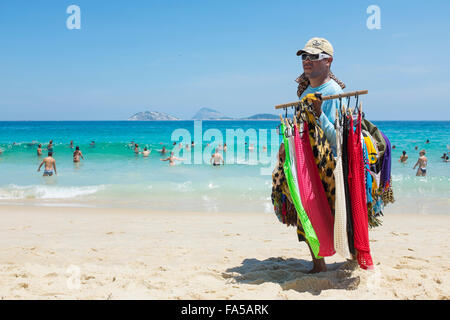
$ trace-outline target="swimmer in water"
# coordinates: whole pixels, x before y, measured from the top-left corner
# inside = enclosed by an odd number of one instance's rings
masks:
[[[403,151],[401,156],[400,157],[399,162],[403,163],[407,163],[406,162],[408,158],[407,154],[406,156],[406,151]]]
[[[162,161],[169,161],[169,165],[172,166],[173,166],[177,163],[175,163],[176,160],[181,161],[186,160],[184,159],[175,157],[174,154],[174,152],[172,151],[169,157],[165,159],[159,159]]]
[[[43,176],[52,176],[54,170],[55,175],[57,175],[56,164],[55,160],[52,156],[53,153],[49,151],[48,153],[48,157],[44,158],[40,165],[39,166],[37,171],[39,172],[43,164],[44,165],[45,163],[45,167],[44,171]]]
[[[216,147],[215,152],[212,156],[210,160],[210,163],[214,166],[219,166],[221,163],[221,161],[223,166],[224,164],[224,160],[222,156],[219,152],[219,148],[217,148]]]
[[[53,140],[50,140],[48,145],[47,146],[48,151],[53,153]]]
[[[41,144],[39,144],[37,150],[37,155],[40,156],[42,155],[42,149]]]
[[[426,176],[427,157],[425,155],[425,150],[421,150],[419,153],[419,157],[417,162],[413,168],[413,170],[417,167],[415,166],[419,166],[417,171],[416,176]]]
[[[164,145],[163,148],[160,150],[159,151],[161,155],[163,155],[167,153],[168,152],[166,148],[165,147]]]
[[[73,162],[75,163],[80,162],[80,156],[84,161],[84,158],[80,149],[79,150],[79,146],[76,146],[76,149],[73,154]]]
[[[139,154],[139,149],[138,144],[135,144],[134,146],[134,150],[135,154]]]
[[[143,157],[148,157],[150,153],[150,152],[145,146],[143,153],[142,151]]]

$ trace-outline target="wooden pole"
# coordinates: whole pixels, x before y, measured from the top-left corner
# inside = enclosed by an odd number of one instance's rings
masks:
[[[368,94],[368,90],[359,90],[361,91],[357,91],[339,94],[334,95],[324,96],[322,98],[323,101],[334,99],[343,98],[343,97],[356,96],[361,95]],[[297,102],[293,102],[285,104],[275,106],[275,109],[280,109],[292,107],[296,107],[300,105],[300,101],[295,101]]]

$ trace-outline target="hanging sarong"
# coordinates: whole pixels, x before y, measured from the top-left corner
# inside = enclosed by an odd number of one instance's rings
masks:
[[[368,215],[366,201],[364,175],[364,169],[361,140],[361,113],[359,113],[356,128],[356,132],[353,132],[353,119],[350,115],[349,135],[348,140],[349,180],[349,187],[352,192],[351,199],[352,214],[353,220],[354,240],[354,244],[357,254],[358,263],[362,269],[373,269],[373,264],[370,252],[368,229]]]
[[[350,253],[354,255],[356,253],[354,247],[354,238],[353,221],[351,203],[351,196],[348,180],[349,182],[349,171],[348,150],[348,146],[349,126],[348,119],[349,118],[345,117],[343,123],[343,133],[342,137],[343,141],[342,148],[342,160],[343,176],[344,186],[346,198],[345,197],[347,220],[346,218],[347,226],[347,237],[349,248]]]
[[[381,179],[380,183],[382,188],[385,189],[389,187],[389,183],[391,178],[391,145],[389,140],[386,135],[382,132],[380,130],[380,132],[386,143],[386,147],[384,155],[383,160],[381,171]]]
[[[283,139],[285,150],[285,159],[283,167],[289,189],[292,201],[297,211],[298,216],[305,234],[305,237],[312,251],[316,258],[319,257],[319,249],[320,245],[319,240],[309,218],[304,209],[302,205],[298,191],[298,185],[299,184],[295,185],[291,168],[291,164],[289,148],[289,144],[288,137],[286,137],[286,130],[285,125],[281,122],[281,129],[283,133]]]
[[[333,239],[333,218],[322,183],[317,166],[315,162],[314,157],[309,138],[308,123],[304,121],[304,133],[300,136],[296,126],[294,130],[296,150],[297,162],[296,160],[299,187],[302,204],[316,233],[320,243],[319,256],[323,257],[327,256],[331,256],[335,254]]]
[[[346,200],[342,162],[342,129],[339,122],[339,119],[336,119],[336,147],[337,152],[336,167],[334,171],[336,193],[335,198],[334,237],[334,246],[337,252],[344,258],[351,259],[351,255],[349,249],[347,234],[347,223]]]

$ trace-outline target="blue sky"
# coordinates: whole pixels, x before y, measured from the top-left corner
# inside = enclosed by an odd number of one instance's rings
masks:
[[[150,110],[162,111],[183,118],[191,118],[200,107],[214,108],[229,116],[238,117],[261,113],[275,113],[274,105],[296,100],[296,84],[294,80],[302,71],[300,61],[295,54],[312,36],[326,37],[333,45],[336,53],[331,70],[348,85],[345,90],[369,89],[369,93],[363,100],[366,117],[373,120],[450,120],[450,110],[444,97],[450,90],[449,70],[450,45],[448,41],[450,2],[429,0],[420,2],[398,1],[213,1],[99,1],[35,1],[0,1],[0,120],[122,120],[139,111]],[[66,29],[67,8],[71,3],[81,7],[81,30]],[[367,6],[377,4],[381,10],[381,30],[369,30],[366,26]]]

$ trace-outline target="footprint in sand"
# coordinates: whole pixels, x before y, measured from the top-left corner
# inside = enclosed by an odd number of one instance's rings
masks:
[[[19,288],[28,289],[29,286],[28,283],[19,283],[17,287]]]
[[[428,263],[429,263],[429,260],[417,257],[409,256],[404,256],[403,258],[414,260],[422,261]]]
[[[13,275],[17,278],[28,278],[28,275],[24,273],[17,273]]]
[[[58,276],[57,273],[53,273],[55,272],[47,274],[44,276],[48,278],[49,277],[57,277]]]

